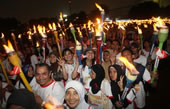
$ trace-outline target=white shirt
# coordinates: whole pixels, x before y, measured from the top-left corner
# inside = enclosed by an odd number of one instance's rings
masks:
[[[145,56],[141,55],[136,59],[134,59],[134,62],[138,63],[144,66],[146,66],[147,60]]]
[[[53,80],[51,83],[46,86],[43,86],[37,85],[34,87],[32,87],[35,93],[39,95],[43,100],[44,101],[48,101],[48,97],[50,96],[54,98],[55,98],[55,99],[59,104],[63,104],[65,94],[64,87],[63,83],[61,82],[57,82]]]
[[[89,87],[89,93],[88,98],[89,96],[89,101],[91,102],[91,106],[95,109],[110,109],[114,108],[114,107],[111,101],[108,97],[113,97],[111,90],[111,87],[109,81],[106,79],[104,79],[101,84],[101,90],[96,93],[97,94],[93,94],[91,90],[92,90],[90,86]]]

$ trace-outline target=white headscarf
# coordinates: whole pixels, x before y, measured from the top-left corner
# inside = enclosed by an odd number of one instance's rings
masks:
[[[79,96],[80,100],[79,104],[78,105],[75,109],[88,109],[89,105],[85,102],[84,98],[85,94],[85,90],[82,84],[83,83],[78,82],[80,81],[73,80],[71,82],[70,80],[67,84],[66,83],[65,92],[70,88],[71,88],[75,89]]]

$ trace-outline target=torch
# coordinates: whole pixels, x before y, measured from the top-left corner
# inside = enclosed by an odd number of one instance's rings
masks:
[[[81,64],[81,59],[82,47],[80,43],[78,42],[80,41],[76,41],[76,52],[78,57],[79,63],[80,66]]]
[[[70,23],[69,28],[70,26],[70,30],[72,34],[76,44],[76,39],[75,30],[72,23]]]
[[[158,48],[161,52],[164,42],[166,41],[166,40],[168,36],[168,31],[169,33],[168,27],[164,26],[163,28],[162,26],[158,34],[159,45]],[[154,66],[153,72],[154,74],[157,70],[159,64],[159,60],[160,60],[158,56],[157,54]],[[151,80],[151,85],[153,83],[154,79],[153,77]]]
[[[129,71],[127,74],[126,82],[127,81],[125,88],[121,97],[121,102],[123,103],[124,100],[130,87],[132,83],[136,80],[137,76],[139,73],[136,69],[133,64],[131,64],[125,57],[121,57],[119,58],[122,63],[124,63],[124,64]]]
[[[82,48],[82,54],[83,52],[83,36],[81,30],[80,32],[80,27],[77,28],[80,38],[81,48],[82,46],[81,50]]]
[[[14,44],[16,49],[17,52],[18,50],[18,48],[15,35],[14,33],[11,33],[12,39],[14,40]]]
[[[42,45],[43,53],[43,61],[45,64],[46,58],[46,52],[45,48],[46,44],[47,36],[45,33],[45,27],[43,26],[38,25],[38,30],[40,34],[42,37],[43,47]]]
[[[138,33],[140,36],[141,47],[141,51],[143,51],[143,38],[142,31],[138,26]]]
[[[8,84],[10,84],[10,81],[8,77],[7,73],[1,59],[0,57],[0,65],[2,69],[3,72]]]
[[[90,48],[92,48],[92,36],[91,25],[92,23],[89,19],[88,23],[89,35],[90,44]]]
[[[19,67],[21,72],[19,74],[20,77],[24,83],[27,89],[32,92],[32,89],[29,84],[26,78],[25,77],[25,76],[22,70],[19,62],[19,58],[16,53],[15,50],[14,50],[12,45],[10,41],[8,39],[8,47],[7,45],[3,45],[8,55],[9,60],[14,66],[18,66]]]

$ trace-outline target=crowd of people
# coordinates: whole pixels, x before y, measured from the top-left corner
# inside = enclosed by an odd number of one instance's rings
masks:
[[[97,50],[97,46],[94,45],[94,40],[89,43],[89,40],[87,36],[83,36],[83,42],[81,58],[81,64],[76,53],[76,43],[72,39],[74,38],[69,38],[64,42],[64,46],[62,50],[62,57],[60,56],[58,47],[55,41],[53,36],[48,36],[46,46],[46,58],[44,62],[43,61],[42,49],[38,52],[37,48],[28,43],[24,43],[24,50],[17,51],[18,56],[19,56],[22,69],[27,80],[33,90],[33,92],[28,91],[24,83],[21,78],[17,75],[7,75],[12,84],[7,83],[3,74],[2,68],[0,71],[1,76],[0,79],[0,101],[1,103],[0,108],[13,109],[34,109],[47,108],[52,109],[48,106],[53,106],[57,109],[123,109],[144,109],[146,106],[146,96],[149,96],[149,88],[156,87],[156,83],[158,78],[158,74],[156,72],[152,72],[154,62],[156,58],[156,52],[154,48],[151,57],[149,53],[151,49],[151,44],[150,40],[143,40],[143,50],[141,47],[141,41],[138,34],[134,32],[130,37],[126,37],[123,41],[113,33],[111,37],[107,39],[102,49],[102,58],[99,63],[96,62]],[[136,69],[139,73],[136,79],[129,87],[123,100],[122,97],[128,83],[128,77],[130,70],[118,59],[122,56],[125,57],[130,63],[134,65]],[[10,62],[7,54],[0,51],[1,59],[7,73],[11,72],[14,66]],[[155,80],[153,84],[150,84],[152,76]],[[89,44],[92,42],[92,46]]]

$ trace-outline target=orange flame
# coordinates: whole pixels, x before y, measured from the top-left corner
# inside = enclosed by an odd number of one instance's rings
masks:
[[[38,25],[38,27],[37,27],[40,34],[40,35],[44,38],[48,37],[45,35],[45,27],[43,26]]]
[[[49,22],[48,26],[50,30],[53,30],[52,26]]]
[[[102,9],[102,8],[99,4],[95,3],[96,7],[101,11],[104,11],[104,9]]]
[[[39,47],[39,42],[36,42],[36,47]]]
[[[4,49],[5,47],[6,53],[9,53],[15,51],[10,41],[8,39],[8,47],[7,45],[3,45]]]
[[[4,38],[4,34],[2,32],[1,34],[1,38]]]
[[[96,18],[98,26],[97,25],[96,32],[96,36],[101,36],[101,28],[100,19],[98,18]]]
[[[74,26],[73,25],[71,22],[69,25],[70,28]]]
[[[58,22],[58,27],[61,28],[60,22],[59,24]]]
[[[159,27],[164,27],[165,25],[164,21],[162,21],[164,20],[159,17],[155,18],[153,16],[153,20],[157,21],[156,22],[156,26]]]
[[[36,27],[37,26],[33,25],[33,31],[34,29],[33,33],[36,33]]]
[[[80,37],[82,37],[82,32],[80,31],[80,27],[77,27],[78,32]]]
[[[88,22],[88,27],[90,31],[91,29],[91,25],[92,23],[90,19]]]
[[[153,27],[154,31],[158,31],[158,30],[155,23],[154,22]]]
[[[53,22],[52,24],[53,30],[56,30],[56,24]]]
[[[20,33],[18,36],[19,40],[20,39],[22,35]]]
[[[139,74],[139,73],[136,69],[133,64],[132,64],[124,57],[120,57],[119,59],[123,64],[124,62],[124,64],[127,68],[128,70],[129,68],[130,72],[134,74],[135,75]]]
[[[60,20],[63,20],[63,15],[61,11],[60,14]]]
[[[142,30],[138,27],[138,34],[142,34]]]

